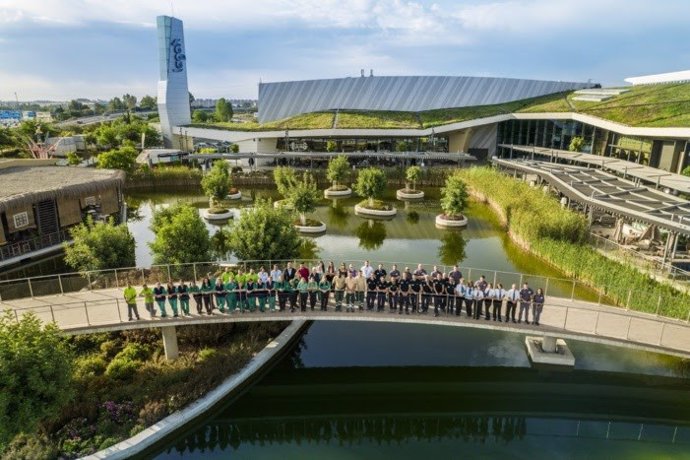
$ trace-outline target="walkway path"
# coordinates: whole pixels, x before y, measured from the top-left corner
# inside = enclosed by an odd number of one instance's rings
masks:
[[[332,301],[328,311],[286,312],[218,313],[212,316],[194,314],[190,317],[150,319],[140,299],[138,307],[142,320],[129,322],[121,289],[82,290],[65,294],[0,301],[0,309],[12,309],[17,317],[26,312],[32,312],[45,321],[55,321],[63,331],[76,334],[157,327],[212,323],[292,320],[297,319],[343,321],[366,321],[432,324],[490,329],[532,334],[545,333],[562,338],[630,347],[690,358],[690,323],[683,321],[577,300],[548,297],[540,326],[470,319],[464,315],[460,316],[441,314],[439,318],[434,317],[432,307],[428,314],[418,314],[402,315],[389,313],[387,307],[385,312],[336,312]],[[191,311],[195,309],[192,302]]]

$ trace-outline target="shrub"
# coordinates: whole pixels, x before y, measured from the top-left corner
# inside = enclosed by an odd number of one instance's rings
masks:
[[[42,435],[29,435],[22,433],[14,437],[2,454],[2,460],[46,460],[56,458],[58,453],[56,448],[53,446],[48,438]]]
[[[82,378],[101,375],[104,373],[108,364],[106,360],[102,356],[96,355],[92,355],[77,359],[76,363],[75,376],[78,378]]]
[[[217,354],[217,350],[210,348],[205,348],[201,350],[200,350],[198,354],[197,360],[200,362],[207,360],[211,358]]]
[[[118,358],[112,360],[108,365],[105,372],[105,376],[120,380],[129,380],[135,375],[142,363],[141,361],[133,361],[126,358]]]
[[[115,359],[123,358],[128,360],[137,361],[143,361],[149,358],[151,351],[149,346],[133,342],[126,344],[125,348],[116,355]]]
[[[141,409],[139,412],[139,416],[137,423],[145,426],[149,426],[157,422],[168,415],[167,403],[160,400],[148,401]]]

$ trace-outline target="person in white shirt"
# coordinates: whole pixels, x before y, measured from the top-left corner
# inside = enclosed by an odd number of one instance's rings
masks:
[[[505,321],[508,322],[512,320],[513,323],[517,323],[515,316],[516,314],[517,303],[520,297],[519,291],[516,286],[516,284],[512,284],[511,289],[507,291],[505,296],[506,300],[506,310]]]
[[[365,279],[369,279],[374,270],[374,269],[370,264],[370,263],[367,259],[364,264],[361,268],[361,271]]]
[[[490,309],[492,302],[494,298],[494,291],[493,284],[490,282],[484,290],[484,308],[485,320],[489,321],[491,317],[490,313]]]
[[[476,287],[475,287],[473,291],[474,305],[474,319],[479,319],[482,313],[482,309],[484,298],[484,291]]]
[[[269,274],[265,271],[264,267],[261,267],[260,270],[257,275],[259,279],[262,283],[264,283],[268,280]]]
[[[270,273],[271,278],[274,282],[281,279],[283,273],[282,272],[278,267],[278,265],[274,265],[272,270]]]
[[[467,317],[471,319],[473,315],[474,295],[474,287],[473,283],[470,279],[464,289],[464,300],[466,309]]]
[[[498,283],[496,287],[493,291],[493,298],[492,302],[493,306],[493,321],[497,321],[502,322],[502,316],[501,312],[502,308],[502,302],[506,295],[506,293],[501,283]]]
[[[456,304],[456,308],[455,312],[456,316],[460,316],[461,311],[464,298],[465,290],[464,281],[461,279],[457,284],[455,288]]]

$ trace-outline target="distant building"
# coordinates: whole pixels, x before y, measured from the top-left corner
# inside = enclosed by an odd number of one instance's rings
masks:
[[[86,150],[86,143],[84,135],[72,135],[74,136],[58,137],[50,137],[46,139],[46,145],[55,146],[51,153],[52,156],[61,157],[66,157],[68,153],[72,153]]]
[[[27,259],[60,250],[63,242],[70,240],[69,228],[84,221],[89,214],[97,221],[114,215],[119,222],[123,201],[122,188],[124,184],[124,173],[120,171],[88,168],[54,166],[55,160],[0,160],[0,236],[0,266],[11,265]]]
[[[150,166],[161,164],[179,163],[185,160],[189,154],[178,149],[162,149],[144,149],[137,157],[136,162],[140,164],[146,164]]]

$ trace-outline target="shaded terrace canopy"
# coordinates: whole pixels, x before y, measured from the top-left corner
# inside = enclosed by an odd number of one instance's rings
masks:
[[[657,187],[666,188],[690,195],[690,177],[643,165],[632,162],[611,157],[604,157],[599,155],[548,148],[520,145],[503,144],[499,146],[521,152],[579,163],[598,167],[604,170],[612,171],[625,177],[633,177],[649,184],[653,184]]]
[[[613,175],[597,169],[524,159],[503,159],[493,158],[493,162],[501,167],[539,176],[571,199],[616,216],[623,217],[636,221],[657,226],[675,233],[690,235],[690,202],[681,199],[661,191],[638,185]]]

